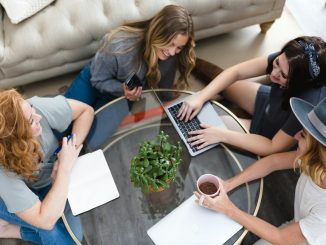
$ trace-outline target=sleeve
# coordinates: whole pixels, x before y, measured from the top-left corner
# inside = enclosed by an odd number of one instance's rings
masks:
[[[314,105],[317,105],[321,99],[325,97],[325,96],[322,90],[325,89],[322,87],[320,88],[312,88],[308,90],[306,90],[302,93],[295,97],[298,97]],[[291,112],[287,120],[283,125],[282,130],[286,133],[291,136],[293,136],[299,131],[303,128],[299,121],[297,119],[292,111]]]
[[[92,62],[91,67],[91,83],[94,88],[102,94],[110,94],[116,96],[123,96],[123,89],[121,85],[122,82],[116,79],[118,71],[118,64],[116,56],[107,52],[97,52]]]
[[[293,136],[303,128],[302,126],[295,116],[292,111],[291,112],[288,118],[285,123],[284,123],[282,127],[282,131],[283,131],[287,134],[293,137]]]
[[[34,97],[28,100],[35,108],[39,110],[42,115],[48,122],[51,128],[56,130],[60,132],[62,132],[68,128],[72,121],[72,110],[67,100],[64,96],[60,95],[53,98],[38,97]]]
[[[326,238],[324,234],[325,234],[326,228],[326,209],[325,204],[323,207],[321,204],[316,207],[313,208],[307,216],[299,221],[299,224],[302,232],[309,244],[326,244]],[[319,242],[324,241],[321,243]]]
[[[36,204],[39,200],[38,196],[33,193],[22,180],[17,177],[14,173],[7,173],[1,170],[0,171],[0,195],[10,213],[15,213],[23,211],[30,208]]]

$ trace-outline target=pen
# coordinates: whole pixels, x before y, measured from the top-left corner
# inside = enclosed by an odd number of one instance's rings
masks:
[[[60,151],[62,148],[61,144],[60,146],[57,147],[57,148],[52,155],[52,156],[56,156]],[[67,135],[67,143],[73,136],[74,135],[69,135],[68,137]]]

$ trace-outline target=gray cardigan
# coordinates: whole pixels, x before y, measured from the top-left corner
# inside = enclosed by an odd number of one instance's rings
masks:
[[[146,87],[145,75],[147,72],[147,66],[142,57],[143,55],[139,47],[134,48],[124,53],[114,53],[110,50],[114,50],[116,46],[133,47],[137,39],[130,38],[121,45],[121,43],[112,43],[106,46],[106,49],[97,52],[91,63],[91,83],[94,88],[103,95],[108,94],[115,96],[122,96],[123,94],[122,84],[129,75],[134,71],[143,83],[145,89]],[[159,61],[159,67],[161,74],[161,79],[159,83],[159,88],[171,88],[173,84],[175,77],[177,66],[177,56],[173,56],[163,61]],[[107,35],[103,37],[102,44],[107,43]]]

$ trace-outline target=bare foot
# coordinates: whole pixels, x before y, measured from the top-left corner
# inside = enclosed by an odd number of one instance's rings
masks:
[[[12,238],[21,239],[20,232],[20,227],[16,225],[11,224],[4,220],[0,219],[0,238]]]

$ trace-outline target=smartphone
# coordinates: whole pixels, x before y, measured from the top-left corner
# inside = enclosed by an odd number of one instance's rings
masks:
[[[131,90],[135,88],[136,87],[142,86],[142,84],[140,80],[135,72],[132,72],[129,77],[125,80],[125,83],[129,90]]]

